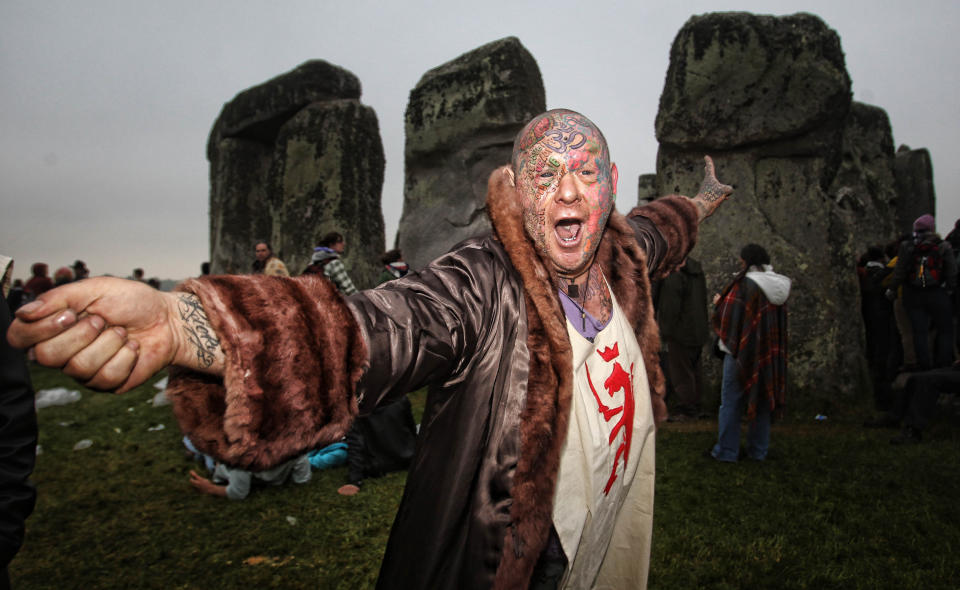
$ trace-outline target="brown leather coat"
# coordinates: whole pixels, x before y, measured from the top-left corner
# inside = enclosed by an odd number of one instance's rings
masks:
[[[181,426],[201,448],[248,466],[270,464],[335,437],[347,427],[358,394],[360,412],[423,386],[430,387],[418,447],[381,570],[378,588],[525,588],[551,527],[551,502],[571,401],[572,362],[564,315],[546,268],[523,231],[520,206],[500,169],[491,176],[487,203],[495,233],[462,243],[422,271],[343,300],[317,279],[271,279],[252,284],[249,276],[188,281],[182,288],[199,294],[229,359],[224,384],[192,373],[175,373],[170,391]],[[649,274],[662,275],[681,262],[695,242],[698,211],[685,197],[665,197],[625,217],[612,213],[597,258],[642,347],[656,419],[665,417],[662,376],[657,362],[658,336],[650,301]],[[355,390],[348,382],[362,373]]]

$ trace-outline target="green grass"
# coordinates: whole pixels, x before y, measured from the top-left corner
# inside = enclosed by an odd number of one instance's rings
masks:
[[[89,392],[50,370],[33,368],[35,390],[62,385],[82,390],[82,401],[39,411],[41,452],[33,479],[39,492],[37,509],[28,521],[26,544],[9,568],[15,589],[105,588],[371,588],[405,480],[404,473],[368,481],[359,495],[348,498],[334,492],[345,480],[344,468],[315,473],[310,484],[256,490],[245,502],[233,502],[196,493],[188,484],[188,471],[196,465],[184,458],[177,426],[168,407],[155,408],[149,403],[156,390],[149,384],[122,396]],[[773,426],[771,460],[764,463],[717,464],[700,456],[714,439],[715,422],[664,426],[658,437],[658,474],[650,588],[958,588],[960,521],[960,434],[953,423],[940,422],[919,446],[889,446],[890,430],[864,430],[857,421],[830,418],[825,424],[800,419]],[[74,452],[73,445],[81,439],[92,439],[92,447]],[[422,411],[423,393],[414,396],[415,415]],[[164,430],[147,430],[160,423]]]

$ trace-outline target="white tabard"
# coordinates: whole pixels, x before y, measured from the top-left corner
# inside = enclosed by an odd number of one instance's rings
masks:
[[[612,319],[592,343],[580,335],[568,320],[567,327],[573,350],[574,384],[568,433],[561,457],[553,514],[553,522],[569,562],[562,588],[587,588],[636,589],[646,587],[652,533],[655,466],[655,432],[647,376],[638,341],[614,297]]]

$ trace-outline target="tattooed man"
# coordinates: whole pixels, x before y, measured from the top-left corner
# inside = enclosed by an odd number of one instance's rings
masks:
[[[186,281],[176,294],[157,293],[120,280],[94,279],[58,289],[20,311],[8,338],[15,346],[35,346],[37,358],[97,388],[126,391],[165,366],[173,365],[168,393],[182,429],[202,451],[241,468],[264,469],[342,435],[352,418],[426,385],[429,389],[417,450],[381,568],[378,588],[643,588],[646,583],[652,525],[655,423],[665,417],[658,339],[650,301],[650,280],[678,267],[693,246],[699,225],[732,191],[717,181],[709,157],[703,186],[697,197],[667,196],[623,216],[614,210],[617,174],[602,133],[589,119],[573,111],[555,110],[536,116],[516,137],[512,163],[492,172],[486,204],[493,228],[491,235],[467,240],[420,271],[343,299],[328,281],[314,278],[212,277]]]

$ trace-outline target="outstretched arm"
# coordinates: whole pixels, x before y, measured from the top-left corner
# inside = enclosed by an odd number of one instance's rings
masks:
[[[61,368],[63,372],[92,388],[124,392],[142,383],[158,371],[170,365],[177,365],[213,374],[223,374],[223,355],[219,342],[197,297],[190,294],[161,292],[139,282],[103,277],[73,283],[44,293],[37,300],[19,309],[7,335],[9,343],[18,348],[34,347],[38,362],[46,366]]]
[[[729,195],[733,192],[733,188],[729,185],[723,184],[716,178],[714,162],[710,156],[704,156],[705,163],[704,172],[704,178],[697,195],[692,199],[697,206],[700,222],[710,216]]]

